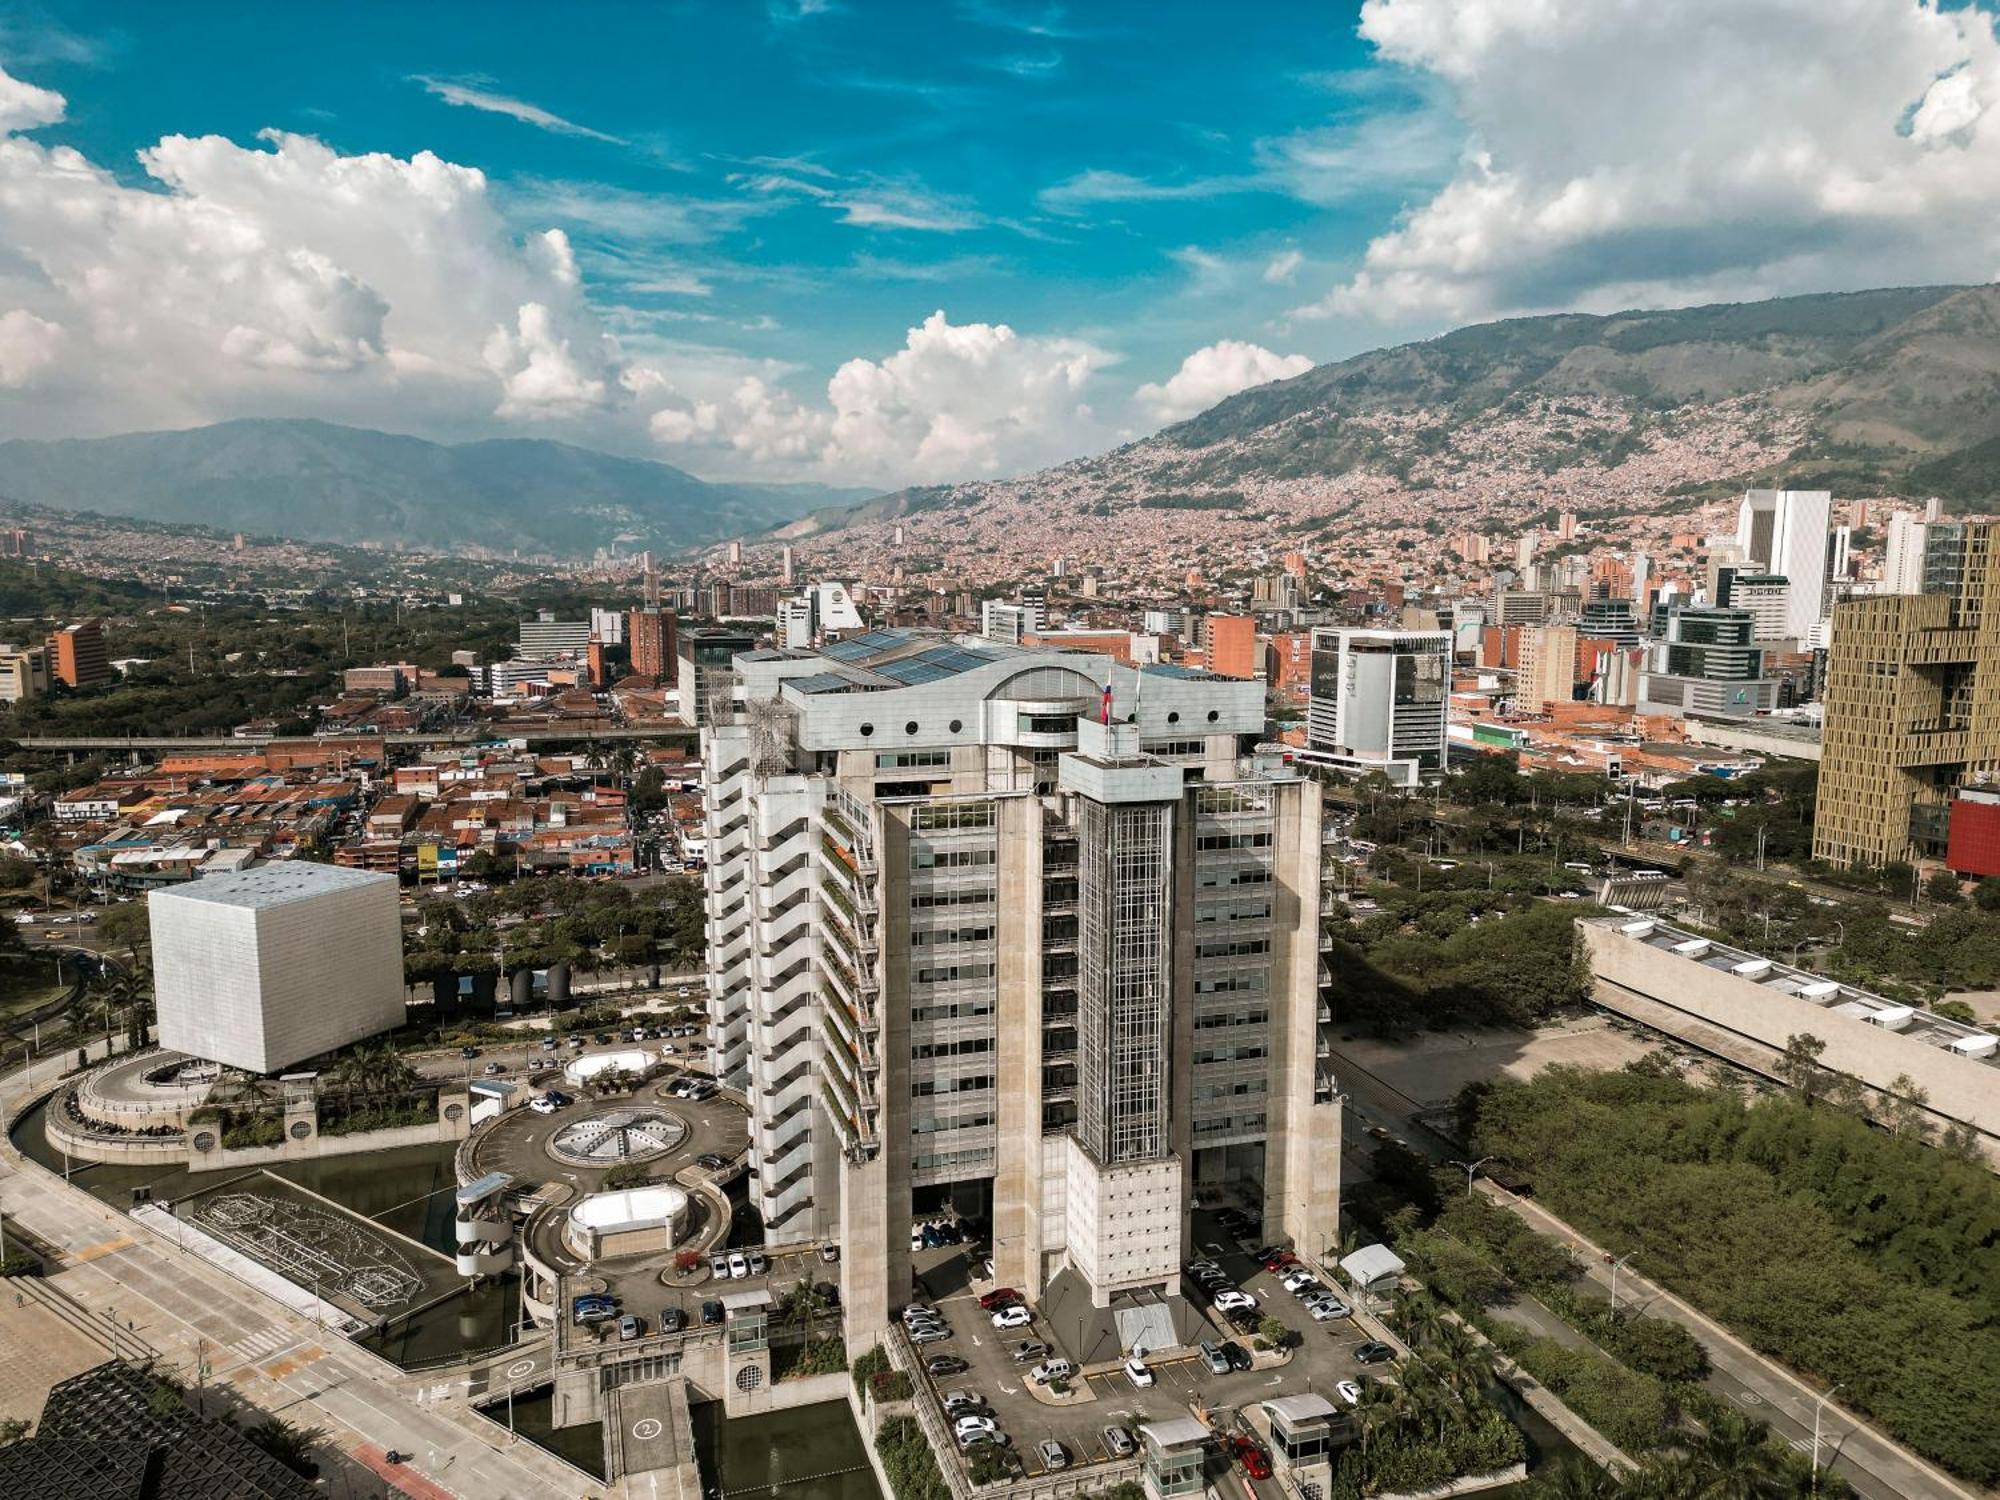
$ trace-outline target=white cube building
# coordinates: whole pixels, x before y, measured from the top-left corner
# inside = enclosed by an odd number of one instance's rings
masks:
[[[305,862],[266,865],[152,892],[149,905],[159,1035],[161,1046],[257,1073],[270,1073],[402,1024],[404,1011],[398,883],[394,876]]]

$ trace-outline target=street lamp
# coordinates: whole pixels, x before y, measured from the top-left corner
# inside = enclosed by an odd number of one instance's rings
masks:
[[[1634,1251],[1619,1259],[1614,1261],[1612,1265],[1610,1289],[1610,1309],[1615,1312],[1617,1305],[1617,1283],[1620,1270],[1634,1258],[1638,1252]]]
[[[1813,1497],[1817,1495],[1820,1466],[1821,1431],[1821,1420],[1824,1408],[1836,1392],[1842,1388],[1842,1384],[1836,1384],[1816,1398],[1814,1429],[1811,1466],[1812,1470],[1811,1491]]]
[[[1488,1155],[1469,1162],[1452,1158],[1448,1164],[1464,1168],[1466,1175],[1466,1192],[1469,1197],[1472,1193],[1475,1177],[1479,1169],[1489,1162],[1499,1158],[1495,1155]]]

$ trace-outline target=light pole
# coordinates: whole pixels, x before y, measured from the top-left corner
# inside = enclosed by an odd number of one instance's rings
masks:
[[[1449,1164],[1461,1167],[1466,1171],[1466,1192],[1469,1197],[1472,1193],[1475,1178],[1479,1169],[1489,1162],[1498,1158],[1494,1155],[1488,1155],[1469,1162],[1452,1158]]]
[[[1816,1497],[1820,1470],[1821,1420],[1824,1408],[1835,1393],[1842,1388],[1842,1384],[1836,1384],[1816,1398],[1812,1459],[1811,1494]]]
[[[1617,1286],[1619,1271],[1635,1257],[1638,1252],[1634,1251],[1619,1259],[1614,1261],[1612,1265],[1610,1289],[1610,1307],[1614,1314],[1617,1306]]]

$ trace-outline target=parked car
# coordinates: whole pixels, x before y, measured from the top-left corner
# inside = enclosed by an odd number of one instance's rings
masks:
[[[724,1320],[725,1314],[723,1304],[718,1300],[705,1300],[701,1308],[701,1321],[706,1326],[720,1325]]]
[[[1309,1304],[1308,1309],[1314,1321],[1321,1322],[1344,1318],[1350,1315],[1350,1308],[1336,1299],[1328,1296],[1316,1300]]]
[[[1102,1434],[1108,1454],[1112,1459],[1121,1459],[1129,1456],[1136,1451],[1136,1444],[1131,1434],[1122,1426],[1110,1425],[1102,1429]]]
[[[602,1322],[617,1316],[615,1307],[604,1303],[594,1303],[576,1308],[574,1312],[574,1322],[580,1325]]]
[[[1230,1362],[1220,1346],[1209,1340],[1203,1340],[1199,1346],[1200,1356],[1210,1373],[1219,1375],[1229,1373],[1231,1368]]]
[[[984,1310],[992,1311],[1022,1301],[1020,1292],[1012,1288],[997,1288],[978,1297],[978,1305]]]
[[[686,1315],[680,1308],[673,1307],[662,1310],[659,1316],[659,1328],[662,1333],[680,1332],[686,1325]]]
[[[1056,1358],[1045,1360],[1029,1371],[1029,1379],[1035,1383],[1045,1385],[1055,1380],[1070,1378],[1074,1373],[1074,1367],[1068,1359]]]
[[[964,1373],[969,1369],[968,1362],[956,1356],[940,1354],[928,1357],[925,1362],[925,1367],[929,1374],[935,1378],[945,1378]]]
[[[912,1331],[909,1336],[913,1344],[921,1346],[936,1342],[948,1340],[954,1336],[948,1327],[926,1325]]]
[[[755,1276],[765,1274],[768,1269],[768,1261],[764,1253],[759,1250],[753,1250],[747,1255],[748,1269],[748,1274]]]
[[[557,1112],[557,1106],[544,1095],[537,1095],[529,1101],[529,1106],[534,1112],[544,1115],[552,1115]]]
[[[642,1336],[644,1329],[643,1320],[635,1315],[627,1314],[618,1319],[618,1336],[621,1341],[636,1339]]]
[[[1038,1446],[1036,1451],[1044,1469],[1050,1471],[1064,1470],[1069,1466],[1070,1460],[1067,1450],[1060,1442],[1052,1439],[1042,1441]]]
[[[1032,1321],[1032,1313],[1025,1305],[1015,1304],[994,1312],[991,1316],[992,1326],[997,1330],[1005,1331],[1028,1326]]]
[[[998,1430],[997,1423],[991,1416],[967,1414],[956,1418],[954,1422],[954,1432],[962,1438],[969,1432],[979,1432],[990,1436]]]
[[[1373,1340],[1369,1340],[1355,1347],[1354,1356],[1360,1363],[1367,1364],[1383,1363],[1393,1359],[1395,1352],[1392,1346],[1384,1342]]]
[[[962,1415],[982,1412],[987,1409],[982,1399],[974,1392],[964,1389],[955,1389],[943,1393],[940,1399],[942,1408],[947,1416],[955,1418]]]
[[[1362,1398],[1362,1388],[1354,1381],[1343,1380],[1336,1383],[1335,1390],[1339,1397],[1350,1407],[1358,1406]]]
[[[728,1255],[727,1266],[729,1276],[733,1279],[746,1279],[750,1274],[749,1264],[745,1255],[740,1252],[733,1252]]]
[[[1126,1358],[1123,1365],[1125,1374],[1134,1386],[1140,1388],[1149,1388],[1153,1386],[1156,1378],[1148,1366],[1139,1358],[1135,1356]]]
[[[717,1253],[711,1256],[711,1276],[718,1280],[730,1278],[731,1274],[728,1255],[724,1253]]]
[[[727,1165],[727,1158],[718,1153],[706,1152],[698,1156],[695,1161],[695,1165],[706,1170],[719,1170]]]
[[[506,1073],[508,1069],[506,1064],[498,1061],[490,1061],[483,1066],[482,1073],[487,1076],[495,1076]]]
[[[470,1060],[476,1058],[480,1055],[477,1047],[468,1044],[460,1046],[459,1055],[462,1059]]]
[[[915,1318],[939,1319],[941,1316],[934,1307],[920,1303],[913,1303],[902,1309],[901,1316],[906,1325]]]
[[[1252,1357],[1248,1349],[1238,1342],[1232,1340],[1222,1343],[1221,1349],[1232,1371],[1242,1371],[1250,1369],[1253,1363]]]
[[[1253,1297],[1240,1291],[1231,1290],[1221,1292],[1216,1295],[1214,1301],[1216,1307],[1225,1312],[1238,1310],[1253,1311],[1257,1305]]]
[[[1016,1364],[1032,1363],[1046,1359],[1051,1352],[1050,1346],[1038,1340],[1026,1340],[1017,1345],[1011,1357]]]
[[[839,1246],[830,1243],[820,1245],[818,1252],[820,1260],[825,1263],[832,1264],[838,1263],[840,1257]]]

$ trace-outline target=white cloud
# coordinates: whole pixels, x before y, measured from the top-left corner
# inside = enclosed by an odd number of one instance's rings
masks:
[[[881,360],[851,359],[828,381],[825,405],[806,406],[783,388],[757,377],[746,377],[724,400],[681,400],[653,414],[650,430],[661,443],[722,445],[751,460],[854,481],[926,482],[1014,472],[1081,452],[1106,434],[1087,398],[1096,373],[1116,357],[1080,339],[1021,335],[1003,324],[952,325],[940,310],[909,331],[903,348]]]
[[[67,103],[61,94],[19,80],[0,72],[0,136],[59,122],[64,116]]]
[[[1052,213],[1079,214],[1097,204],[1152,202],[1201,199],[1254,189],[1256,180],[1244,177],[1206,177],[1177,182],[1157,181],[1118,171],[1091,168],[1041,190],[1036,197],[1040,207]]]
[[[1265,266],[1262,276],[1263,282],[1273,285],[1292,285],[1304,260],[1303,253],[1296,249],[1287,249],[1274,256]]]
[[[192,423],[257,412],[306,410],[338,420],[465,423],[494,410],[507,417],[574,411],[607,398],[611,352],[581,288],[575,255],[559,229],[518,240],[492,201],[483,173],[422,152],[406,159],[380,153],[346,156],[309,137],[268,131],[254,147],[217,137],[166,136],[137,157],[151,185],[132,188],[70,147],[47,147],[17,132],[62,116],[63,99],[0,72],[0,221],[6,224],[7,260],[0,264],[0,304],[16,307],[6,327],[9,384],[48,364],[49,330],[60,324],[66,396],[57,423],[81,431]]]
[[[979,227],[985,220],[964,200],[934,192],[918,184],[863,174],[847,177],[815,164],[793,161],[778,163],[766,158],[758,164],[772,166],[772,170],[732,174],[730,182],[756,197],[774,200],[793,199],[818,203],[841,214],[839,222],[858,227],[956,233]]]
[[[27,385],[55,362],[64,336],[61,326],[18,308],[0,315],[0,388],[17,389]]]
[[[1863,0],[1586,0],[1365,0],[1360,31],[1385,57],[1448,89],[1470,146],[1454,178],[1368,249],[1361,272],[1304,313],[1452,320],[1498,312],[1993,277],[2000,254],[2000,47],[1985,9]]]
[[[488,367],[501,377],[503,396],[497,413],[502,416],[567,416],[603,405],[607,392],[605,366],[574,350],[570,339],[562,334],[551,311],[539,303],[527,303],[518,308],[514,330],[495,328],[482,350]]]
[[[546,131],[622,145],[627,143],[619,137],[579,124],[531,103],[496,92],[477,83],[419,75],[410,80],[422,85],[425,90],[449,105],[502,115]]]
[[[1138,387],[1134,398],[1157,422],[1168,423],[1185,419],[1244,389],[1305,373],[1314,363],[1304,355],[1280,355],[1253,343],[1225,339],[1187,355],[1174,375],[1162,384],[1149,383]]]

